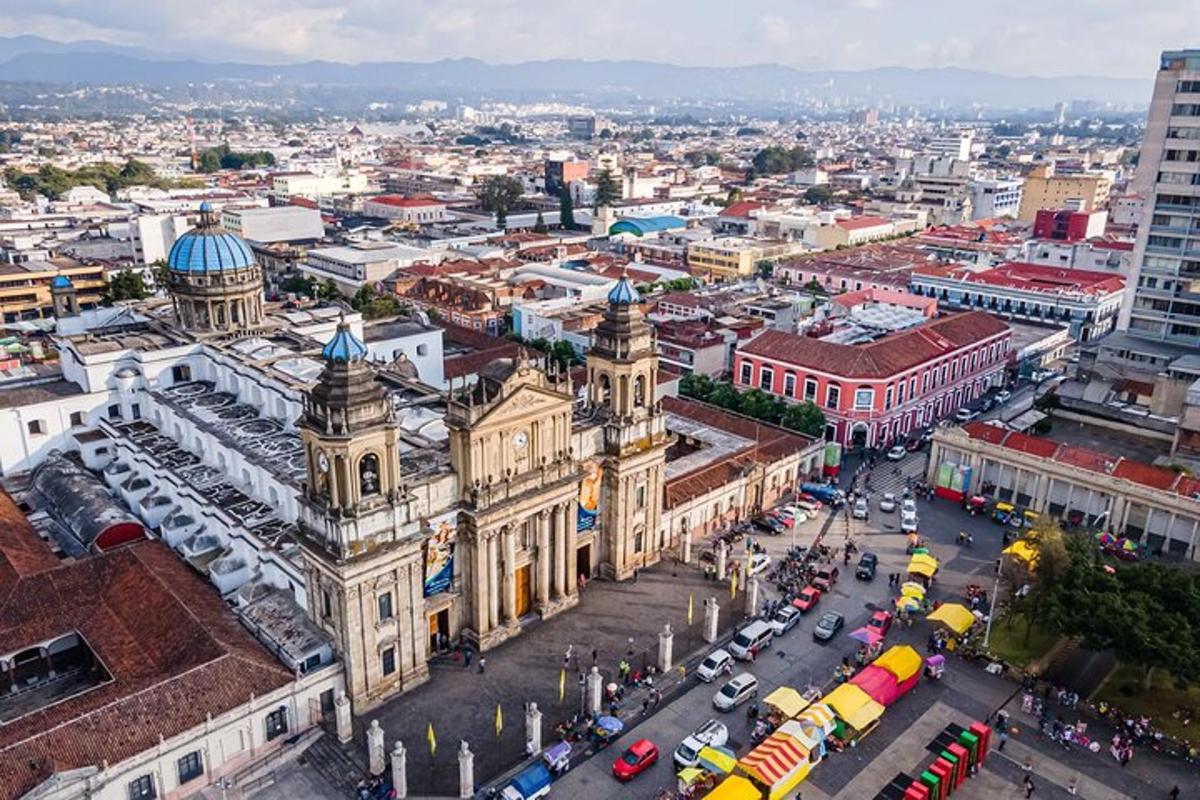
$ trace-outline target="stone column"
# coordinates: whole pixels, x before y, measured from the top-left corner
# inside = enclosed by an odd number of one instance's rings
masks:
[[[391,753],[392,782],[397,798],[407,798],[406,751],[401,741],[397,740]]]
[[[515,625],[517,621],[516,602],[515,567],[515,533],[511,527],[505,527],[503,531],[503,558],[504,562],[503,587],[504,594],[503,601],[505,623]]]
[[[593,666],[587,676],[587,713],[590,715],[598,715],[601,710],[602,686],[602,677],[599,672],[598,667]]]
[[[716,597],[710,597],[705,602],[705,613],[703,637],[706,642],[713,643],[717,640],[719,627],[719,607]]]
[[[724,580],[727,576],[727,568],[728,546],[722,543],[718,547],[716,554],[716,576],[718,580]]]
[[[340,743],[345,744],[352,740],[353,732],[352,723],[351,702],[345,693],[341,693],[335,701],[335,710],[337,735]]]
[[[470,750],[467,742],[463,740],[460,744],[460,748],[458,752],[460,786],[459,791],[459,798],[464,799],[473,798],[475,794],[474,787],[474,774],[473,761],[474,757]]]
[[[482,637],[487,631],[489,627],[489,599],[488,578],[489,574],[486,556],[488,545],[483,533],[477,531],[474,535],[474,542],[472,588],[472,592],[474,603],[474,622],[477,634]]]
[[[542,510],[537,517],[538,530],[537,535],[537,583],[538,603],[544,609],[549,605],[552,555],[550,545],[551,538],[550,534],[551,518],[549,510]]]
[[[488,538],[488,545],[487,566],[489,574],[488,586],[489,630],[498,626],[500,617],[499,611],[500,601],[499,570],[499,545],[497,532],[491,531]]]
[[[748,579],[745,589],[745,614],[748,618],[754,616],[757,612],[759,593],[759,580],[756,576]]]
[[[566,553],[567,533],[567,511],[568,507],[566,503],[557,505],[555,509],[554,524],[553,570],[554,576],[554,596],[561,599],[568,591],[566,584],[567,578],[567,558]]]
[[[538,756],[542,751],[542,715],[535,702],[530,702],[526,709],[525,718],[527,749],[527,755]]]
[[[692,551],[692,541],[690,529],[686,529],[682,532],[681,541],[681,559],[684,564],[690,564]]]
[[[673,632],[669,623],[667,623],[658,635],[658,668],[661,673],[666,673],[671,670],[673,661]]]
[[[367,743],[369,770],[371,774],[377,776],[382,774],[385,769],[385,734],[377,720],[372,720],[366,735]]]
[[[567,504],[566,521],[566,526],[564,530],[566,557],[566,563],[565,590],[568,595],[576,595],[578,588],[578,563],[577,518],[578,514],[577,507],[577,501],[571,501]],[[590,575],[590,565],[588,571]]]

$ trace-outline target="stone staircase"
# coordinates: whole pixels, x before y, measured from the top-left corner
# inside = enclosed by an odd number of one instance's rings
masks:
[[[347,797],[353,797],[359,780],[368,775],[367,766],[354,746],[354,740],[344,746],[338,741],[335,733],[327,730],[324,735],[315,741],[304,754],[305,761],[327,781],[329,785],[339,790],[345,789]]]

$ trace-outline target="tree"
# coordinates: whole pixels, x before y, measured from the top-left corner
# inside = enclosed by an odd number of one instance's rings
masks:
[[[536,233],[543,234],[547,233],[548,229],[542,213],[539,209],[532,231]]]
[[[134,300],[144,299],[148,294],[141,275],[129,269],[125,269],[111,278],[104,293],[105,301],[110,304],[117,301]]]
[[[715,385],[712,390],[708,395],[706,401],[717,406],[733,411],[738,411],[740,407],[740,396],[731,384],[726,382],[722,382]]]
[[[219,171],[221,167],[221,162],[220,155],[214,150],[210,149],[202,152],[199,157],[198,162],[198,167],[201,172],[207,173],[211,173]]]
[[[741,189],[735,187],[731,189],[727,195],[725,203],[725,207],[731,206],[738,202],[742,201],[744,195]]]
[[[564,370],[577,361],[577,356],[575,351],[571,344],[562,340],[552,343],[547,354]]]
[[[610,170],[606,167],[597,175],[594,203],[596,208],[610,205],[620,199],[621,193]]]
[[[1028,570],[1027,579],[1030,590],[1022,599],[1026,621],[1025,644],[1028,645],[1034,621],[1042,621],[1048,608],[1053,604],[1057,585],[1069,568],[1071,563],[1064,539],[1064,534],[1057,520],[1047,514],[1040,517],[1036,525],[1022,537],[1038,554],[1035,568]]]
[[[807,150],[799,146],[788,148],[776,145],[771,145],[759,151],[753,158],[753,167],[757,173],[769,175],[793,172],[801,168],[812,166],[816,163]]]
[[[576,225],[574,214],[574,205],[572,197],[568,188],[564,187],[560,194],[560,226],[565,230],[573,230]]]
[[[327,278],[316,287],[316,298],[320,300],[331,301],[336,299],[342,295],[337,286],[332,279]]]
[[[806,202],[810,204],[819,205],[827,203],[831,199],[833,192],[829,187],[824,185],[814,185],[805,191],[804,197]]]
[[[772,277],[774,269],[774,263],[766,259],[757,261],[756,266],[756,271],[759,277],[766,279],[770,279]]]
[[[779,418],[781,411],[781,402],[760,388],[753,388],[741,394],[740,398],[739,409],[743,414],[768,422],[773,422]]]
[[[714,382],[707,375],[692,373],[688,373],[683,376],[680,381],[679,391],[684,396],[703,401],[707,400],[714,388]]]
[[[523,193],[523,185],[518,179],[505,175],[497,175],[489,178],[484,184],[479,194],[480,205],[486,211],[496,213],[496,226],[502,228],[506,225],[508,211],[514,207],[520,199]]]
[[[826,419],[820,408],[810,401],[806,401],[798,404],[789,405],[782,415],[780,422],[782,426],[810,436],[816,437],[824,435]]]

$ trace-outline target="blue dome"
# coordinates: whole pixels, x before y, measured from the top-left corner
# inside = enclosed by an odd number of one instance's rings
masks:
[[[627,275],[623,274],[616,285],[609,293],[607,299],[610,304],[623,305],[629,305],[639,303],[641,300],[640,296],[630,281]]]
[[[53,278],[51,282],[51,288],[69,288],[73,286],[73,284],[69,277],[62,275],[58,275]]]
[[[255,257],[248,244],[235,234],[213,227],[202,226],[185,234],[176,240],[169,253],[167,260],[168,267],[173,270],[199,272],[230,270],[255,266]]]
[[[322,356],[325,360],[333,362],[349,362],[361,360],[367,354],[367,348],[351,331],[347,323],[343,319],[339,324],[334,335],[322,349]]]

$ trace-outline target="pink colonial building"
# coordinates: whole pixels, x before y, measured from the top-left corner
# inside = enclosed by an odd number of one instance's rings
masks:
[[[740,347],[735,356],[734,379],[740,389],[759,388],[790,402],[813,401],[826,415],[825,440],[848,446],[884,447],[900,441],[911,431],[952,414],[980,396],[989,387],[1003,384],[1010,350],[1011,334],[1007,323],[980,310],[949,315],[891,332],[856,330],[851,337],[842,328],[819,338],[769,330]]]

